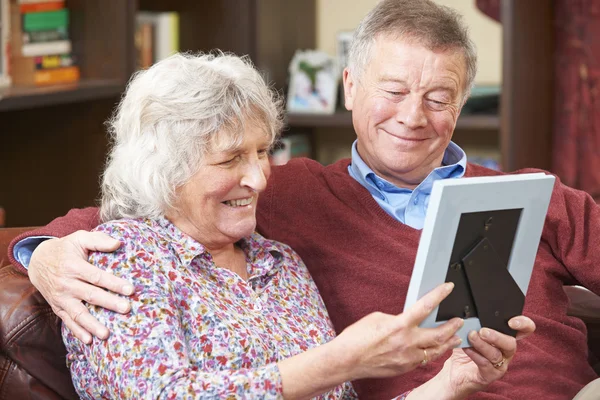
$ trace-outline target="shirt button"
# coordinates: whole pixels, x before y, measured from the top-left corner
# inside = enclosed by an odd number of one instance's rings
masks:
[[[413,201],[413,205],[414,203],[416,205],[418,202],[418,196],[416,196]]]
[[[384,186],[382,182],[377,182],[377,186],[381,189],[383,189]]]
[[[254,305],[254,309],[257,311],[261,311],[262,309],[262,305],[260,299],[257,298],[255,303]]]

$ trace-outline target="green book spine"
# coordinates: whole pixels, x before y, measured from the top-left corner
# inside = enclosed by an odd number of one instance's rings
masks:
[[[68,9],[60,9],[62,10],[43,12],[29,13],[23,14],[23,30],[27,32],[45,30],[49,30],[68,27],[69,23],[69,13]]]

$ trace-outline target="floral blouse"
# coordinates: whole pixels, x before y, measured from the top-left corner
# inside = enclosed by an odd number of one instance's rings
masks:
[[[282,399],[282,384],[277,362],[334,339],[335,333],[324,305],[316,287],[299,256],[287,246],[255,234],[239,242],[247,257],[249,278],[247,282],[231,271],[217,267],[203,246],[182,232],[165,218],[155,220],[118,220],[101,225],[95,230],[106,233],[122,242],[121,248],[113,253],[91,252],[90,262],[134,283],[135,293],[129,298],[133,309],[125,316],[90,304],[91,313],[111,331],[110,337],[105,341],[94,338],[91,345],[82,344],[63,324],[63,338],[68,352],[67,361],[77,393],[84,399],[140,399],[245,398]],[[319,397],[325,399],[357,398],[350,383],[345,383]]]

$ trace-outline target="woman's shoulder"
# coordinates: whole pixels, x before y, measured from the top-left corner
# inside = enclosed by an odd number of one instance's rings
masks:
[[[160,227],[154,221],[146,219],[120,219],[105,222],[95,228],[93,231],[103,233],[121,242],[121,246],[115,251],[110,253],[96,252],[90,252],[89,261],[99,265],[104,265],[117,263],[135,256],[138,260],[151,257],[159,249],[160,243],[164,241],[159,229]]]

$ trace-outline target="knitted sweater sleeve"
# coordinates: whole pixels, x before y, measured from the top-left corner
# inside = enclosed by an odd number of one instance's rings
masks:
[[[563,284],[579,284],[600,295],[600,242],[600,208],[588,193],[573,189],[563,184],[557,179],[554,188],[544,228],[543,239],[547,242],[556,258],[563,264],[567,271],[567,280]]]
[[[8,257],[12,265],[21,272],[27,273],[27,271],[14,257],[14,246],[21,240],[29,237],[40,236],[64,237],[78,230],[91,230],[99,224],[99,216],[97,208],[90,207],[82,209],[72,209],[64,216],[55,219],[45,226],[29,231],[17,236],[10,244],[8,250]]]

